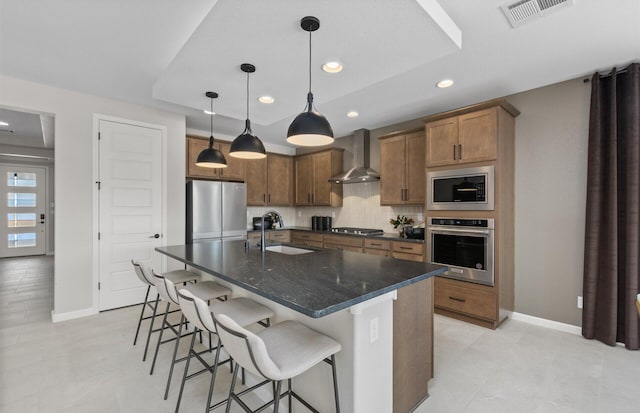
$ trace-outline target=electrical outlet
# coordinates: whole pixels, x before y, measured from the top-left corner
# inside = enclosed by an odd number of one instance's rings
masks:
[[[301,217],[301,211],[298,211],[298,217]]]
[[[336,214],[335,211],[332,211],[332,218],[336,218]]]
[[[583,307],[583,298],[582,296],[578,296],[577,299],[577,307],[578,309],[582,309]]]
[[[377,317],[370,320],[370,344],[374,343],[375,342],[379,339],[379,320]]]

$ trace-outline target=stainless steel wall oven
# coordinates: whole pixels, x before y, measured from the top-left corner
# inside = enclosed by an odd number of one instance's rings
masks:
[[[494,219],[488,219],[430,218],[426,236],[427,243],[429,247],[427,251],[427,261],[432,263],[445,265],[449,266],[449,270],[442,275],[451,278],[493,286],[494,282]]]

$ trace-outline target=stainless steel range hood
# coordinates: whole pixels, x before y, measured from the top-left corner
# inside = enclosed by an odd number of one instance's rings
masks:
[[[354,167],[349,170],[331,178],[329,182],[344,184],[367,182],[375,181],[380,179],[380,174],[376,171],[370,168],[370,131],[366,129],[360,129],[354,132]]]

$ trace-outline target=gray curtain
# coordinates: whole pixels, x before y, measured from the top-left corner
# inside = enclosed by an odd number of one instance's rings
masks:
[[[595,73],[590,81],[592,85],[589,134],[586,225],[583,294],[584,300],[582,333],[584,337],[599,340],[611,346],[620,341],[629,349],[638,350],[640,346],[640,320],[635,305],[636,296],[640,291],[640,269],[639,264],[640,240],[640,64],[634,64],[619,72],[614,69],[608,77]]]

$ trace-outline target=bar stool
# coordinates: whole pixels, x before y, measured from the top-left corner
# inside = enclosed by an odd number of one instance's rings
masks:
[[[298,400],[311,411],[318,412],[312,406],[292,390],[292,378],[301,374],[322,361],[328,362],[332,368],[336,413],[340,412],[337,381],[335,354],[341,350],[341,345],[331,338],[315,331],[298,322],[292,321],[285,321],[256,333],[246,330],[225,313],[213,314],[219,337],[227,352],[237,365],[233,375],[226,410],[229,413],[232,401],[236,401],[247,413],[260,412],[270,405],[274,404],[274,413],[278,412],[281,396],[288,396],[290,412],[292,407],[292,397]],[[275,383],[274,399],[253,412],[239,397],[268,383]],[[260,377],[266,378],[265,380],[239,393],[234,393],[238,370],[238,365]],[[288,381],[288,390],[281,395],[281,387],[283,379]]]
[[[159,300],[159,294],[156,294],[156,301],[149,301],[148,298],[151,287],[155,287],[155,281],[153,275],[153,271],[147,266],[132,259],[131,261],[134,267],[135,272],[138,277],[143,283],[147,284],[147,289],[144,301],[140,315],[133,345],[136,345],[141,324],[143,320],[151,319],[143,356],[143,361],[146,361],[151,334],[158,331],[153,329],[154,322],[157,315],[157,307]],[[168,277],[176,283],[181,283],[194,282],[200,279],[199,275],[186,270],[175,270],[163,273],[163,276]],[[152,310],[152,316],[143,316],[147,306]],[[175,312],[180,310],[174,310],[169,313]]]
[[[184,323],[184,314],[182,314],[177,332],[175,326],[167,320],[171,304],[179,305],[175,292],[175,285],[184,282],[179,278],[177,282],[176,277],[168,275],[160,275],[153,271],[153,275],[156,289],[161,300],[166,301],[166,305],[161,326],[159,330],[160,332],[156,346],[150,372],[152,376],[155,367],[160,345],[176,340],[177,342],[174,351],[174,360],[177,346],[182,335],[182,327]],[[207,301],[221,297],[225,298],[231,294],[231,290],[213,281],[206,281],[195,284],[187,284],[195,295]],[[164,331],[168,329],[172,331],[175,336],[164,341],[162,339]],[[174,363],[172,363],[169,380],[171,377]],[[171,289],[168,288],[167,281],[171,282]],[[165,396],[168,392],[168,385],[165,394]],[[173,289],[173,295],[169,292]],[[187,335],[193,334],[189,332]]]
[[[197,329],[218,335],[212,313],[222,313],[231,315],[241,326],[247,326],[254,323],[258,323],[266,327],[269,327],[269,320],[274,314],[272,310],[248,298],[242,297],[222,302],[216,301],[209,306],[201,298],[197,297],[187,288],[182,288],[178,290],[179,302],[184,315]],[[211,401],[216,377],[217,367],[231,359],[220,362],[220,352],[223,344],[218,340],[214,361],[211,365],[201,357],[201,353],[194,350],[195,336],[193,336],[191,342],[175,410],[178,413],[186,381],[208,370],[211,375],[211,379],[205,412],[212,410],[225,403],[224,400],[212,406]],[[196,358],[204,368],[190,375],[188,373],[192,356]]]

